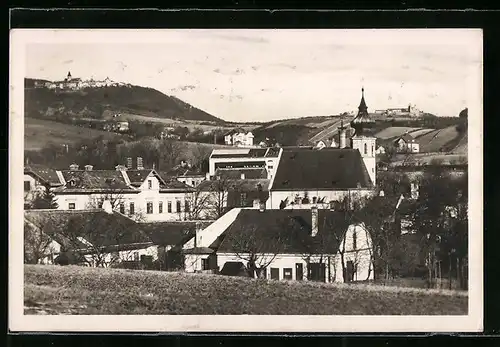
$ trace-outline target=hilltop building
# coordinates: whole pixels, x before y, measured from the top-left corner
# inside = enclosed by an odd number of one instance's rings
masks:
[[[36,88],[45,88],[61,90],[79,90],[87,88],[98,88],[114,86],[123,86],[130,87],[132,85],[120,82],[116,82],[107,77],[103,80],[99,81],[92,78],[88,80],[84,80],[80,78],[74,78],[69,70],[67,76],[63,80],[51,82],[49,81],[42,84],[38,83],[34,84]]]

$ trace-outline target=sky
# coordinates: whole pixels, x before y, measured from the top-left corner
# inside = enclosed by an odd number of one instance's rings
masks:
[[[468,85],[471,75],[482,72],[482,45],[480,32],[433,30],[426,31],[394,30],[185,30],[93,32],[89,30],[71,33],[59,31],[41,37],[26,46],[26,77],[61,81],[70,70],[73,77],[101,79],[108,77],[115,81],[154,88],[168,95],[173,95],[213,115],[228,121],[264,121],[311,116],[326,116],[357,109],[363,86],[369,111],[414,105],[419,109],[441,116],[455,116],[469,104]]]

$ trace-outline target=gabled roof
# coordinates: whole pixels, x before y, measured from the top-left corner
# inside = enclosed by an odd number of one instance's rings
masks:
[[[220,238],[222,240],[218,246],[217,253],[246,252],[245,248],[258,248],[258,253],[305,254],[321,253],[334,254],[338,251],[338,246],[349,226],[353,223],[353,219],[345,212],[318,209],[318,232],[316,236],[311,236],[312,222],[312,214],[310,209],[298,210],[268,210],[261,212],[255,209],[242,209],[232,224],[224,231]]]
[[[62,174],[66,182],[66,186],[62,187],[56,188],[55,192],[65,192],[70,193],[70,192],[93,191],[109,191],[132,192],[136,191],[128,185],[121,171],[111,170],[62,170]]]
[[[241,179],[241,175],[244,174],[245,179],[260,179],[258,178],[267,179],[267,170],[264,168],[248,168],[234,169],[218,168],[215,172],[214,176],[218,176],[230,179]]]
[[[129,178],[131,185],[135,186],[139,186],[143,184],[146,179],[152,174],[160,181],[160,185],[165,183],[164,179],[154,170],[152,169],[143,169],[139,170],[135,169],[131,169],[133,170],[127,170],[126,173]]]
[[[150,239],[141,229],[140,225],[133,220],[117,212],[109,214],[100,208],[93,210],[80,210],[76,211],[68,210],[28,210],[23,213],[26,221],[39,228],[67,250],[86,249],[92,248],[85,244],[85,241],[89,242],[96,247],[102,247],[111,251],[116,251],[122,249],[129,249],[133,245],[142,245],[151,243]],[[84,242],[78,238],[83,238]]]
[[[326,147],[320,150],[307,148],[284,149],[278,166],[271,190],[305,190],[309,189],[328,190],[357,189],[359,184],[359,188],[372,188],[372,183],[359,151],[355,149],[346,148],[342,149]]]
[[[45,185],[50,185],[48,186],[54,187],[59,186],[63,184],[60,179],[57,173],[57,170],[50,168],[37,164],[30,164],[24,167],[24,173],[31,175],[35,177]]]
[[[195,236],[197,223],[199,223],[200,228],[204,228],[213,222],[210,222],[201,221],[201,222],[196,222],[163,222],[141,223],[141,227],[155,245],[166,246],[180,246]]]
[[[415,142],[415,140],[412,135],[408,134],[410,133],[406,133],[396,139],[395,142],[402,140],[406,142],[406,143],[410,143]]]

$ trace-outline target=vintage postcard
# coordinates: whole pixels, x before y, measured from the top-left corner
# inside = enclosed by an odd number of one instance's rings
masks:
[[[407,30],[25,30],[11,30],[10,72],[9,253],[9,313],[11,331],[224,332],[478,332],[483,325],[482,124],[482,30],[449,29]]]

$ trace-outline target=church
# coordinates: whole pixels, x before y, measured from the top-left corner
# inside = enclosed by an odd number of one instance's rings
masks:
[[[349,144],[347,142],[346,128],[342,123],[339,129],[338,147],[325,147],[321,148],[299,147],[283,148],[278,159],[278,166],[269,186],[269,198],[266,204],[266,208],[273,209],[292,209],[297,208],[301,209],[313,206],[329,208],[333,202],[342,200],[346,197],[350,199],[371,196],[374,192],[376,185],[376,138],[365,131],[374,121],[369,115],[364,93],[364,87],[362,93],[357,115],[350,124],[354,131]]]

